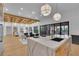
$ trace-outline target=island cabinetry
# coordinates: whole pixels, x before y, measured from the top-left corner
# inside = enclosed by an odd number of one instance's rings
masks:
[[[65,56],[69,55],[70,49],[71,41],[68,37],[68,39],[64,39],[63,41],[59,42],[53,41],[49,39],[44,38],[46,39],[42,38],[44,39],[34,38],[30,38],[32,39],[28,39],[29,53],[29,55],[34,56]]]
[[[54,55],[59,56],[68,56],[70,52],[71,47],[70,49],[71,45],[71,42],[73,41],[69,40],[64,43],[56,50],[56,54]]]
[[[51,56],[53,54],[52,49],[49,48],[39,43],[29,39],[28,42],[29,40],[28,46],[29,44],[29,55],[32,56]]]

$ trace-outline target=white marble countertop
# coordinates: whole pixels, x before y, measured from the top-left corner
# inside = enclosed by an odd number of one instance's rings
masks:
[[[70,38],[66,37],[68,38],[63,38],[65,39],[59,42],[51,40],[49,39],[51,39],[50,36],[46,36],[48,37],[42,37],[36,38],[30,37],[30,39],[43,45],[50,48],[55,50],[65,42]]]

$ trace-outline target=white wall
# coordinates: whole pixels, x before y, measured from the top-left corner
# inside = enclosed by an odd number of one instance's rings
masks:
[[[71,12],[64,13],[62,17],[61,22],[65,21],[69,21],[70,29],[70,34],[77,35],[79,35],[79,9],[76,9],[72,11],[71,9]]]
[[[67,12],[57,11],[60,12],[62,16],[61,20],[57,22],[54,20],[53,20],[52,16],[50,14],[51,17],[47,16],[48,17],[41,18],[41,20],[40,25],[47,24],[56,23],[60,22],[69,21],[69,25],[70,29],[69,27],[70,31],[70,34],[73,35],[79,35],[79,8],[73,10],[71,10]]]

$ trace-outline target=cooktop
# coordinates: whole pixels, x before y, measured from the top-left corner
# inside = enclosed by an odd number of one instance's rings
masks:
[[[51,40],[59,42],[63,40],[65,38],[55,38],[51,39]]]

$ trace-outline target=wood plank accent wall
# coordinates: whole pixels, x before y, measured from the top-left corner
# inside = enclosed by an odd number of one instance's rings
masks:
[[[39,20],[35,19],[28,18],[19,16],[13,15],[8,13],[4,13],[4,21],[7,22],[11,22],[24,24],[31,24],[37,22],[39,22]]]

